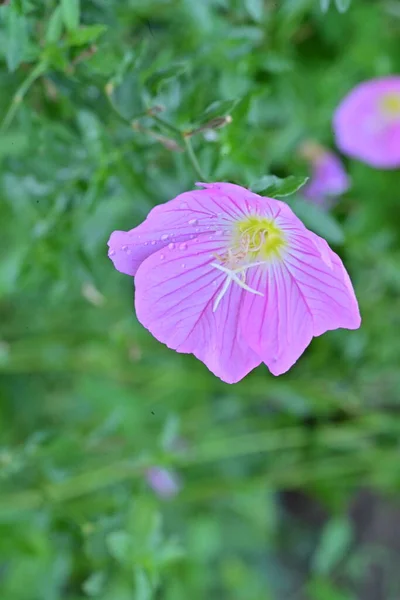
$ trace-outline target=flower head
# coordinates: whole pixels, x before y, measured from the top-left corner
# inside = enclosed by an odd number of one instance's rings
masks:
[[[337,144],[342,152],[358,159],[374,167],[392,169],[400,166],[400,75],[374,79],[364,82],[355,87],[343,100],[336,111],[333,123]]]
[[[146,479],[149,485],[159,497],[166,499],[176,496],[179,491],[181,486],[177,475],[165,468],[155,466],[150,468],[146,472]]]
[[[302,192],[305,197],[314,203],[319,205],[324,208],[329,208],[332,204],[334,199],[340,196],[346,192],[350,185],[350,181],[342,163],[336,154],[314,142],[308,141],[303,144],[300,148],[300,154],[311,163],[312,169],[311,179],[303,189]]]
[[[115,231],[109,239],[109,255],[118,271],[135,276],[135,306],[138,319],[157,339],[178,352],[194,354],[215,374],[227,383],[237,382],[263,361],[274,375],[282,374],[294,364],[315,336],[340,327],[355,329],[361,324],[358,306],[349,277],[341,261],[324,240],[308,230],[285,203],[258,195],[232,183],[201,184],[204,189],[182,194],[166,204],[155,207],[144,222],[129,232]]]

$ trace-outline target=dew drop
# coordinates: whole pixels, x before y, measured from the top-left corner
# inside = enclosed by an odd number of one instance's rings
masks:
[[[108,254],[110,257],[115,255],[116,254],[115,250],[110,250]]]
[[[185,250],[187,248],[187,244],[184,242],[180,244],[179,247],[180,250]]]
[[[145,243],[144,241],[144,245],[147,246],[148,244],[147,240]]]
[[[182,263],[181,267],[184,268],[186,267],[185,263]]]
[[[189,220],[188,224],[191,225],[195,225],[199,222],[198,221],[195,217],[194,219]]]
[[[128,247],[127,245],[123,245],[121,249],[125,252],[127,252],[128,248]]]
[[[154,239],[151,243],[151,245],[155,245],[156,243],[156,242]]]
[[[169,234],[163,234],[160,239],[162,240],[160,241],[164,241],[167,240],[169,236],[167,235]]]
[[[161,254],[160,257],[161,261],[162,260],[165,258],[164,254]]]
[[[175,244],[171,242],[171,243],[168,244],[168,248],[171,250],[175,248]]]

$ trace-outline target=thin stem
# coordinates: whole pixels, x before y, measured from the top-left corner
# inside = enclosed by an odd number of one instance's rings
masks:
[[[182,139],[183,135],[179,128],[170,123],[157,115],[153,114],[151,114],[147,116],[151,116],[153,120],[159,124],[161,126],[167,129],[177,135]]]
[[[1,124],[0,130],[4,131],[8,128],[12,121],[24,97],[34,82],[45,72],[47,68],[47,63],[41,62],[30,72],[26,78],[22,83],[15,94],[11,103]]]
[[[156,114],[151,109],[146,111],[147,112],[138,115],[133,119],[129,119],[125,117],[120,112],[113,102],[111,96],[112,90],[108,90],[106,85],[105,94],[109,104],[115,115],[123,122],[131,127],[133,126],[134,121],[146,116],[151,118],[162,127],[177,136],[183,142],[185,146],[186,153],[197,176],[202,181],[206,183],[207,179],[204,174],[203,174],[189,138],[186,134],[177,127]]]
[[[200,166],[196,156],[194,152],[190,138],[189,138],[182,134],[182,139],[185,145],[186,151],[189,159],[192,165],[195,172],[202,182],[207,182],[207,179],[203,173]]]
[[[132,120],[129,119],[124,116],[117,108],[112,100],[111,93],[110,94],[106,88],[105,93],[105,95],[107,99],[108,103],[114,114],[120,121],[131,127],[132,127]],[[144,115],[139,115],[139,119],[142,116]]]

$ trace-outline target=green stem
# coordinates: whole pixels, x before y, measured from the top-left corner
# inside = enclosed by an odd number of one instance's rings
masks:
[[[191,141],[179,128],[160,117],[154,114],[150,114],[151,118],[162,127],[163,127],[173,133],[174,135],[179,136],[180,140],[184,143],[187,155],[192,166],[198,178],[203,182],[207,182],[207,179],[203,173],[194,151],[192,146]]]
[[[157,115],[153,114],[150,114],[151,118],[160,125],[181,138],[183,137],[183,135],[179,128],[170,123]]]
[[[207,179],[203,173],[200,166],[194,151],[192,145],[190,138],[183,135],[182,134],[182,138],[186,149],[187,155],[192,165],[194,170],[199,178],[201,182],[207,182]]]
[[[34,82],[45,72],[47,68],[47,63],[41,62],[34,68],[32,70],[25,79],[20,86],[14,96],[10,106],[8,109],[2,122],[0,128],[1,131],[5,131],[11,123],[24,97]]]

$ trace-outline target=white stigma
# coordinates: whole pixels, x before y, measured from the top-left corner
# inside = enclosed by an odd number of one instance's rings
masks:
[[[230,269],[220,264],[215,263],[211,263],[211,266],[227,274],[224,284],[217,296],[214,302],[213,307],[213,312],[217,312],[216,311],[221,301],[228,290],[229,286],[232,281],[236,283],[243,289],[255,295],[264,296],[264,294],[248,286],[245,282],[244,278],[240,279],[237,274],[242,273],[245,277],[245,271],[249,268],[262,265],[267,263],[264,261],[262,262],[258,262],[243,266],[239,268],[235,269]]]

